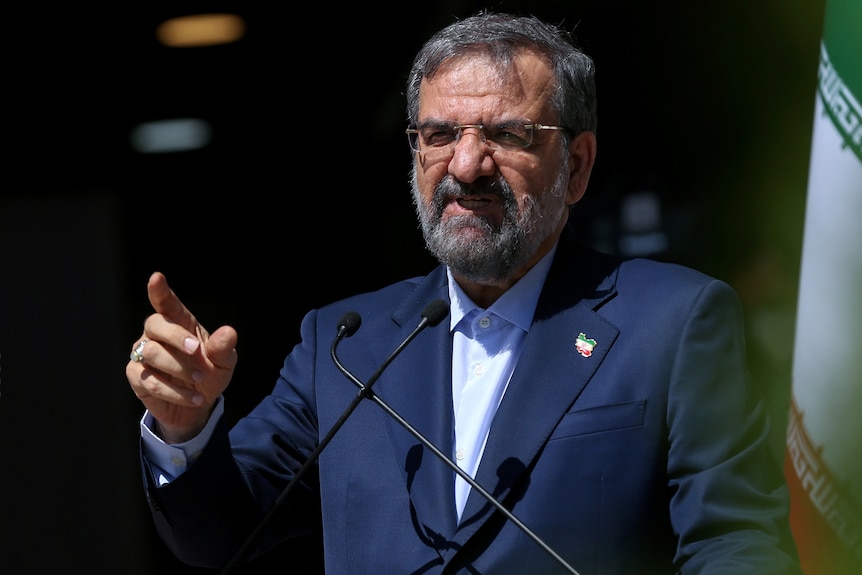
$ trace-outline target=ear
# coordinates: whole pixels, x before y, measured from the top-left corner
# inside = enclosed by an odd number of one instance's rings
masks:
[[[583,131],[575,136],[570,143],[568,152],[569,160],[569,181],[566,200],[568,205],[572,205],[581,200],[585,193],[596,158],[597,146],[595,133],[588,131]]]

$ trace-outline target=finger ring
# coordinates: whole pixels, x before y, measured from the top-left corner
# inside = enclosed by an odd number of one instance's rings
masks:
[[[138,363],[143,361],[143,351],[144,345],[149,341],[146,339],[142,339],[139,343],[136,348],[132,351],[130,355],[130,359],[134,362]]]

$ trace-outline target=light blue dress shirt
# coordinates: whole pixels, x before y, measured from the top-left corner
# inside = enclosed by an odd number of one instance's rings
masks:
[[[474,479],[486,443],[491,424],[515,367],[534,315],[536,304],[553,257],[553,250],[487,309],[479,308],[465,293],[448,272],[451,307],[450,328],[453,334],[452,394],[455,425],[452,457],[459,467]],[[471,488],[467,481],[455,473],[455,504],[459,520]]]

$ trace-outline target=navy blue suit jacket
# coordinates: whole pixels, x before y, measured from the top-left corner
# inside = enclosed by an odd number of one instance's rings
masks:
[[[581,575],[734,574],[799,574],[787,524],[787,494],[777,457],[768,451],[766,406],[747,378],[740,302],[727,284],[685,267],[641,259],[620,261],[582,246],[568,230],[561,240],[516,369],[492,425],[476,480]],[[287,536],[323,530],[327,574],[566,574],[560,563],[473,489],[459,525],[454,508],[454,472],[382,408],[364,399],[322,454],[300,488],[294,489],[253,546],[256,553],[270,548]],[[274,502],[286,483],[357,395],[357,389],[335,366],[329,354],[340,316],[351,309],[362,315],[360,330],[340,343],[337,356],[364,382],[418,324],[422,308],[434,298],[448,299],[445,269],[439,266],[430,273],[308,312],[301,325],[301,342],[288,354],[273,391],[229,432],[223,422],[202,456],[172,484],[157,489],[144,461],[148,496],[159,533],[180,558],[192,564],[214,566],[226,560]],[[385,370],[373,388],[380,398],[443,452],[450,455],[454,428],[451,383],[452,343],[447,320],[422,332]],[[580,354],[575,343],[580,333],[596,342],[591,354]]]

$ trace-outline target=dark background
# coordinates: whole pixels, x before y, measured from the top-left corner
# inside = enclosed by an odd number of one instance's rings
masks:
[[[184,0],[110,5],[14,8],[5,13],[4,120],[4,181],[0,191],[0,446],[2,453],[0,564],[3,574],[80,573],[169,574],[209,572],[180,565],[156,538],[143,498],[137,459],[139,404],[125,382],[124,366],[149,310],[145,288],[148,274],[158,269],[208,328],[230,323],[238,329],[240,362],[228,394],[229,417],[240,417],[272,385],[305,311],[339,297],[425,272],[433,263],[423,249],[409,196],[403,85],[414,53],[434,30],[485,7],[536,15],[569,27],[596,61],[599,99],[599,156],[588,194],[576,213],[586,235],[601,248],[616,252],[627,233],[619,209],[630,196],[645,192],[660,200],[665,249],[648,255],[690,265],[732,283],[746,305],[752,370],[771,395],[780,451],[787,398],[823,1],[527,1],[413,3],[387,9],[377,4],[309,7]],[[243,15],[249,34],[235,45],[171,50],[157,45],[153,30],[160,21],[187,13],[223,11]],[[188,116],[208,119],[215,138],[206,150],[146,157],[130,150],[129,133],[139,122]],[[309,549],[305,542],[234,572],[263,573]]]

